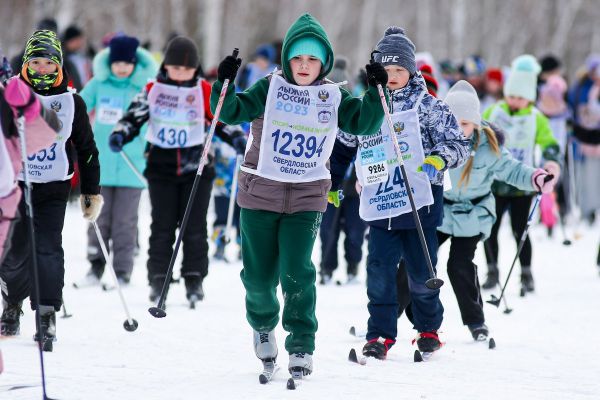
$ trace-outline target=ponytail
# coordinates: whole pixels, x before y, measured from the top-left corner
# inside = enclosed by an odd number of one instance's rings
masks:
[[[474,129],[474,141],[472,150],[471,155],[464,168],[457,186],[460,188],[469,184],[470,179],[470,175],[473,167],[474,159],[475,154],[480,144],[480,140],[481,130],[485,134],[489,144],[492,150],[497,157],[499,157],[501,153],[500,148],[497,137],[494,131],[486,124],[479,129]]]

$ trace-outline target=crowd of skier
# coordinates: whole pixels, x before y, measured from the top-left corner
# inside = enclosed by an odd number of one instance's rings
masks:
[[[45,18],[27,40],[23,52],[2,65],[0,167],[0,274],[3,302],[1,335],[19,336],[23,302],[28,297],[38,320],[35,338],[46,351],[56,339],[56,314],[63,305],[65,262],[62,239],[67,203],[75,198],[88,222],[88,274],[76,287],[100,285],[105,269],[113,269],[119,291],[129,284],[139,250],[138,207],[147,188],[152,212],[146,267],[151,302],[159,304],[152,315],[163,314],[177,254],[182,243],[181,275],[190,305],[203,300],[210,259],[227,261],[230,246],[241,261],[247,320],[252,329],[255,354],[264,363],[263,384],[274,374],[278,350],[274,331],[281,317],[277,289],[280,284],[285,299],[281,315],[291,375],[295,380],[312,373],[317,329],[316,284],[331,285],[338,265],[338,241],[343,231],[347,283],[337,279],[337,284],[353,284],[365,264],[369,319],[362,355],[384,360],[397,339],[397,320],[404,312],[417,332],[416,342],[419,352],[430,355],[443,345],[438,333],[444,316],[437,273],[438,247],[449,242],[448,275],[463,321],[475,341],[489,340],[480,289],[501,288],[498,233],[506,211],[518,250],[522,296],[534,291],[534,246],[527,233],[532,222],[542,221],[551,235],[573,215],[593,222],[599,203],[595,191],[600,161],[600,55],[590,55],[573,84],[567,85],[560,59],[550,54],[539,59],[525,53],[507,62],[507,67],[490,67],[476,54],[458,62],[435,62],[429,53],[417,52],[409,33],[394,25],[384,29],[380,40],[364,51],[366,64],[354,78],[344,57],[336,57],[326,32],[315,18],[305,13],[291,25],[282,41],[260,45],[243,67],[236,49],[213,69],[203,70],[197,46],[191,38],[173,34],[160,57],[144,48],[138,39],[118,31],[103,38],[104,48],[90,57],[82,29],[70,25],[59,38],[55,21]],[[488,276],[480,288],[474,257],[480,241],[485,249]],[[317,268],[311,259],[317,235],[322,246]],[[207,221],[215,221],[210,234]],[[363,264],[363,241],[367,249]]]

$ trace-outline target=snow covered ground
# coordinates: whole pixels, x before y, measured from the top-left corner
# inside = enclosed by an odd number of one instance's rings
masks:
[[[243,288],[239,278],[241,263],[212,262],[205,284],[206,298],[194,311],[188,309],[182,284],[172,286],[167,303],[168,317],[154,320],[146,311],[149,306],[145,264],[150,220],[148,200],[144,195],[140,222],[142,251],[136,262],[132,283],[124,292],[133,315],[139,322],[139,329],[131,334],[121,327],[125,318],[116,292],[104,292],[98,288],[74,289],[71,282],[81,279],[87,271],[85,223],[76,204],[69,206],[64,236],[67,275],[64,296],[71,319],[57,318],[58,341],[52,353],[45,353],[48,394],[57,399],[293,399],[359,398],[440,399],[595,399],[600,398],[600,348],[595,337],[600,328],[600,277],[594,262],[599,238],[597,227],[580,226],[581,238],[570,247],[563,246],[560,231],[554,239],[547,239],[541,226],[532,231],[537,292],[524,299],[518,297],[518,279],[512,279],[507,295],[513,313],[509,315],[486,304],[486,318],[498,347],[492,351],[483,343],[474,343],[467,329],[462,326],[455,298],[445,272],[448,245],[444,245],[440,254],[440,276],[447,281],[442,290],[442,299],[446,310],[441,336],[446,345],[427,363],[414,364],[411,340],[415,333],[405,318],[400,319],[398,341],[385,362],[370,360],[365,367],[346,362],[350,347],[361,350],[364,340],[348,335],[349,326],[367,327],[366,292],[363,284],[319,287],[317,309],[319,324],[314,372],[296,392],[286,391],[287,357],[283,349],[284,331],[278,328],[281,369],[273,382],[265,386],[258,384],[260,364],[253,354],[250,329],[245,320]],[[6,392],[9,387],[26,384],[39,384],[39,365],[37,349],[33,341],[34,321],[32,312],[27,310],[22,320],[21,337],[0,341],[5,363],[5,373],[0,376],[0,399],[42,399],[40,386]],[[501,268],[505,276],[516,248],[506,225],[501,230]],[[481,266],[486,265],[480,248],[476,262]],[[318,264],[319,256],[315,250],[313,261]],[[334,279],[344,279],[343,270]]]

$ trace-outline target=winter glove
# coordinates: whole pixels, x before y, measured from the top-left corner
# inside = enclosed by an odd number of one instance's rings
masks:
[[[558,163],[554,161],[546,161],[543,167],[545,171],[547,171],[549,174],[554,176],[554,182],[556,183],[560,176],[560,167]]]
[[[109,146],[112,152],[121,152],[124,144],[124,137],[123,133],[119,132],[113,132],[109,137]]]
[[[540,169],[536,169],[532,175],[532,184],[537,191],[544,194],[551,193],[554,189],[557,179],[553,174],[549,174],[546,170]]]
[[[230,82],[235,79],[238,70],[241,65],[242,59],[229,55],[219,64],[217,72],[218,80],[223,83],[228,78]]]
[[[382,64],[371,60],[371,63],[365,66],[367,77],[368,82],[370,86],[375,87],[379,84],[385,88],[388,81],[388,75],[385,69]]]
[[[327,195],[327,199],[328,203],[333,204],[337,209],[340,205],[341,200],[342,201],[344,197],[343,192],[342,190],[338,190],[336,191],[329,191]]]
[[[238,136],[237,136],[232,139],[232,143],[235,150],[238,155],[244,155],[245,153],[247,141],[243,134]]]
[[[442,157],[435,155],[430,155],[424,158],[424,162],[422,166],[418,168],[417,172],[425,172],[431,181],[434,179],[439,171],[443,170],[446,164]]]
[[[6,86],[4,95],[7,102],[11,107],[15,116],[18,116],[18,111],[22,111],[27,122],[32,121],[40,115],[41,108],[41,104],[28,85],[23,81],[17,77],[13,77],[8,82]]]
[[[103,204],[103,198],[101,194],[95,195],[88,195],[82,194],[80,197],[80,201],[83,214],[83,217],[87,220],[91,222],[95,222],[100,214]]]

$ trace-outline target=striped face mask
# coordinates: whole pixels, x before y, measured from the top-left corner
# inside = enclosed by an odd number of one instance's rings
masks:
[[[34,88],[38,91],[45,91],[49,90],[56,81],[58,77],[58,71],[53,73],[45,74],[41,74],[29,67],[27,67],[27,75],[29,80]]]

